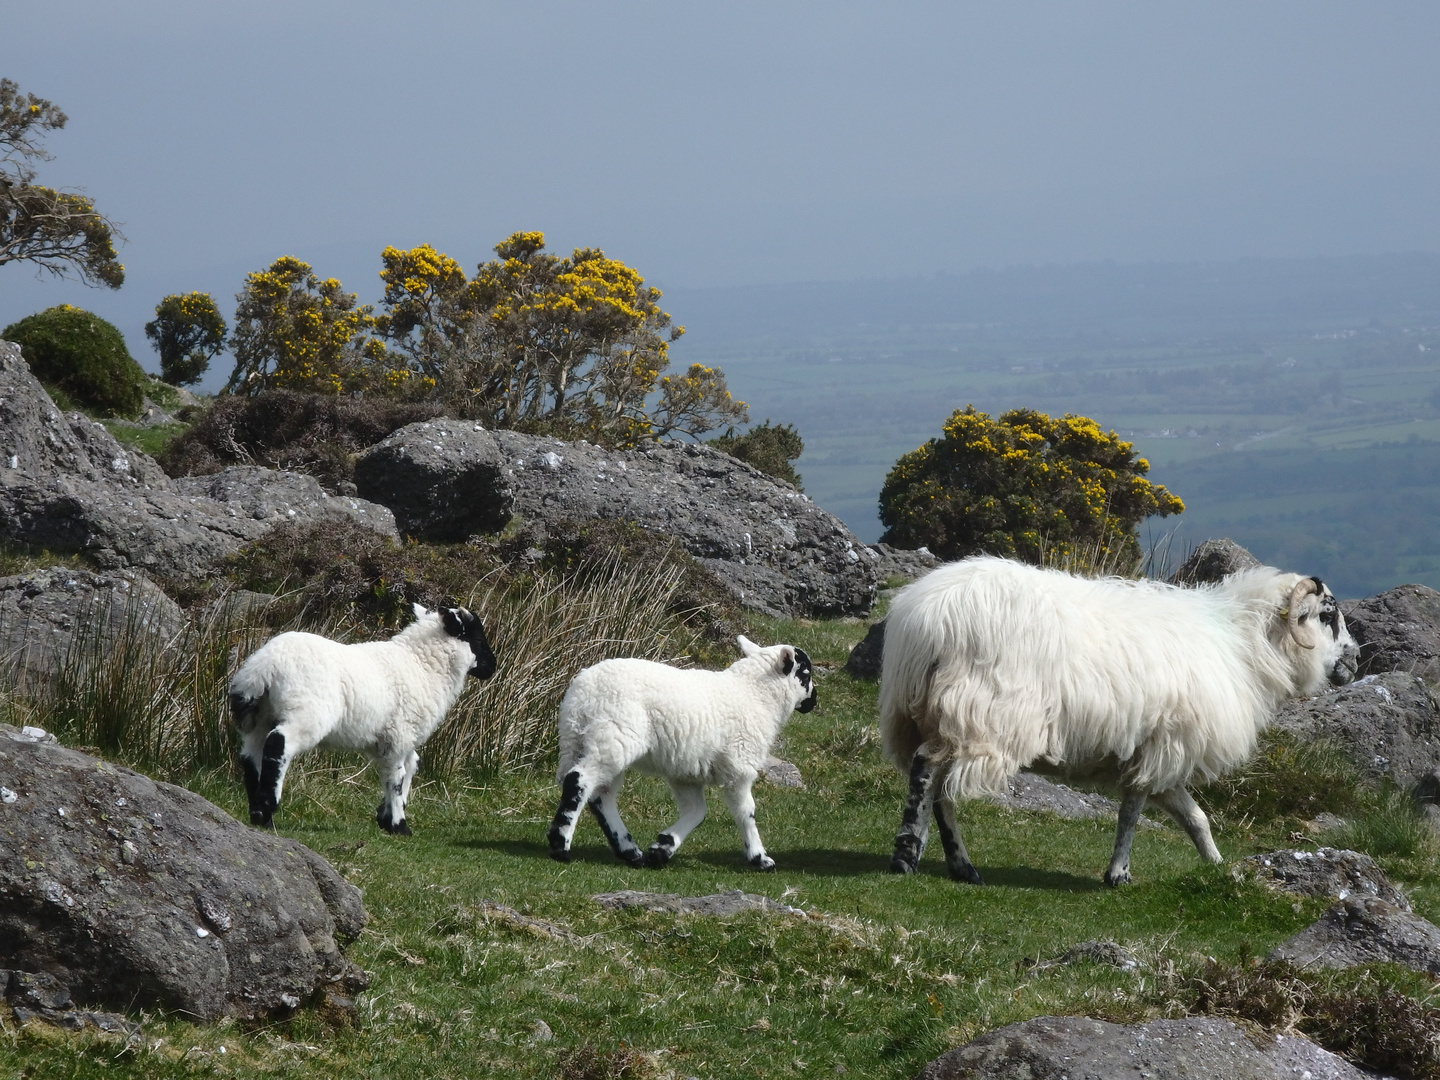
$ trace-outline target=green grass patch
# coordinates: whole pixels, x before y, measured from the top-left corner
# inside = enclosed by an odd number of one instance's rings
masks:
[[[309,1014],[259,1029],[147,1016],[143,1043],[33,1029],[0,1031],[0,1074],[33,1078],[279,1076],[333,1080],[413,1073],[437,1077],[758,1077],[825,1076],[907,1077],[944,1050],[1003,1024],[1049,1013],[1079,1013],[1121,1020],[1182,1013],[1203,1005],[1196,983],[1211,961],[1238,971],[1315,918],[1325,905],[1280,896],[1202,864],[1179,829],[1142,830],[1136,840],[1133,886],[1109,891],[1098,880],[1113,843],[1113,820],[1069,821],[971,802],[961,823],[986,887],[953,884],[936,851],[908,878],[886,872],[905,784],[879,756],[873,685],[821,667],[820,708],[789,723],[780,750],[806,777],[803,791],[757,785],[758,825],[780,868],[773,875],[750,872],[721,799],[665,871],[634,871],[614,859],[592,819],[582,821],[568,866],[549,860],[544,836],[558,793],[546,770],[417,781],[410,808],[414,837],[390,838],[372,825],[377,782],[349,759],[303,758],[292,774],[276,826],[322,853],[363,890],[372,921],[350,953],[373,976],[354,1027],[331,1029]],[[637,888],[691,895],[743,888],[806,910],[806,917],[752,914],[722,919],[601,908],[597,893]],[[759,639],[797,641],[823,663],[836,664],[865,627],[849,622],[761,621],[747,630]],[[1216,837],[1228,859],[1285,845],[1293,817],[1222,808]],[[633,775],[620,797],[627,824],[643,844],[674,819],[670,792],[654,777]],[[1422,1015],[1435,984],[1423,975],[1377,969],[1355,1007],[1391,996]],[[1146,961],[1136,973],[1092,963],[1034,967],[1087,939],[1118,941]],[[1432,861],[1412,854],[1384,858],[1385,866],[1416,885],[1417,907],[1431,911],[1440,886]],[[246,809],[240,785],[225,775],[191,774],[187,783],[238,816]],[[554,1039],[536,1041],[541,1020]]]

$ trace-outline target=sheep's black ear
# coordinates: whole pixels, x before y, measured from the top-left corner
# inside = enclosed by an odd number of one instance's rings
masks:
[[[445,608],[442,613],[443,624],[446,631],[451,637],[464,638],[466,628],[456,608]]]

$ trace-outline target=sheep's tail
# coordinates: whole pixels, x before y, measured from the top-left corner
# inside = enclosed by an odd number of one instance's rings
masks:
[[[1005,792],[1009,776],[1045,750],[1047,704],[1024,680],[1003,677],[997,670],[1012,634],[1005,618],[998,621],[989,613],[1006,611],[1004,589],[968,575],[957,582],[921,579],[896,596],[886,623],[879,703],[879,725],[884,753],[902,773],[909,773],[914,754],[923,747],[944,778],[944,793],[953,800]]]

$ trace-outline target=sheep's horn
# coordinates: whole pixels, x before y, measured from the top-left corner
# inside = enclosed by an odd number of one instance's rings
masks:
[[[1314,577],[1305,577],[1297,581],[1293,588],[1290,596],[1286,615],[1289,632],[1294,641],[1304,649],[1314,649],[1318,642],[1317,632],[1314,624],[1309,618],[1308,604],[1307,610],[1301,611],[1307,597],[1320,593],[1320,583]]]

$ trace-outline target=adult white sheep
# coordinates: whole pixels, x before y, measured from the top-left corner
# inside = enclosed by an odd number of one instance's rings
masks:
[[[1130,880],[1129,857],[1135,825],[1148,799],[1153,799],[1184,827],[1204,860],[1221,861],[1205,815],[1185,789],[1194,777],[1214,778],[1245,762],[1280,702],[1351,680],[1359,654],[1332,593],[1317,579],[1262,566],[1237,573],[1217,584],[1185,589],[1152,581],[1092,580],[990,557],[974,557],[939,568],[897,593],[887,618],[880,693],[880,728],[885,752],[911,782],[891,865],[892,872],[913,872],[924,848],[932,805],[952,878],[980,884],[956,825],[954,799],[1003,791],[1008,777],[1023,767],[1114,781],[1122,794],[1115,848],[1103,880],[1113,886]]]
[[[770,746],[792,711],[810,712],[817,702],[811,662],[805,651],[787,644],[761,648],[742,635],[737,638],[743,657],[722,671],[677,668],[641,659],[611,659],[584,669],[573,679],[559,707],[559,728],[561,801],[548,835],[551,857],[566,863],[581,807],[589,805],[617,857],[633,866],[663,867],[705,816],[705,785],[720,785],[742,836],[746,860],[758,870],[773,870],[776,862],[765,852],[755,822],[752,786],[767,757]],[[642,854],[619,815],[617,798],[626,770],[632,766],[665,778],[677,802],[679,819]]]
[[[248,658],[229,682],[231,716],[242,737],[241,756],[252,824],[270,826],[291,760],[317,746],[365,752],[381,777],[384,794],[375,819],[382,830],[410,836],[404,809],[419,760],[417,750],[435,730],[462,691],[467,676],[485,679],[494,674],[496,663],[479,618],[463,607],[434,612],[415,604],[415,621],[387,641],[344,644],[310,633],[288,632],[274,637]]]

